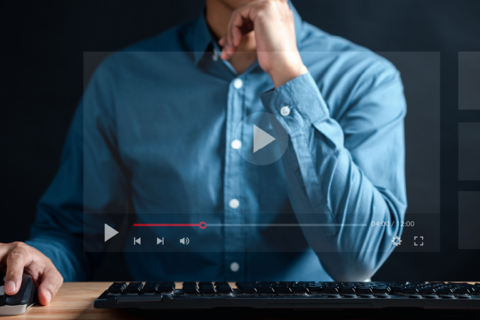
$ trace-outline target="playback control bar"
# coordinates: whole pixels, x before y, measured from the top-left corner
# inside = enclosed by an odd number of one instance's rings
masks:
[[[236,242],[229,252],[242,252],[246,250],[254,252],[304,252],[306,244],[303,232],[307,229],[316,229],[320,232],[329,225],[316,222],[315,217],[309,218],[309,214],[303,214],[306,222],[299,223],[293,214],[255,214],[255,218],[246,216],[240,223],[224,223],[224,215],[220,213],[204,214],[164,213],[160,214],[129,215],[121,214],[84,214],[83,243],[85,252],[207,252],[217,253],[226,251],[225,242],[239,237],[245,240]],[[440,222],[439,215],[433,214],[409,214],[403,223],[403,233],[389,239],[390,245],[389,250],[394,246],[394,252],[438,252],[440,248]],[[388,221],[375,221],[367,225],[355,224],[341,225],[346,228],[388,228]],[[263,233],[258,231],[269,230]]]
[[[104,242],[108,241],[119,233],[120,232],[116,230],[107,224],[104,224]],[[182,237],[184,238],[179,239],[179,243],[183,245],[189,245],[191,240],[187,237]],[[142,245],[142,238],[140,237],[133,237],[133,245]],[[202,222],[203,223],[196,225],[167,225],[170,226],[198,226],[202,229],[206,228],[206,227],[206,223]],[[162,237],[161,238],[157,237],[156,240],[156,245],[165,245],[165,239],[166,238]],[[147,226],[145,225],[134,225],[137,226]],[[201,224],[205,225],[203,228]],[[153,226],[157,226],[159,225],[155,225]],[[166,225],[162,225],[160,226],[164,226]],[[151,225],[146,225],[149,226]]]

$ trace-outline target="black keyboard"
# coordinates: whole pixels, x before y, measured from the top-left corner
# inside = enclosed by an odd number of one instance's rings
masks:
[[[371,308],[380,309],[390,307],[405,307],[435,309],[480,309],[480,284],[440,282],[408,282],[404,283],[392,282],[307,282],[239,282],[235,283],[221,282],[185,282],[181,283],[167,282],[132,282],[128,283],[122,282],[112,284],[94,303],[95,308],[129,308],[152,309],[205,309],[235,307],[245,307],[261,309],[327,309],[331,308],[342,309],[356,309]]]

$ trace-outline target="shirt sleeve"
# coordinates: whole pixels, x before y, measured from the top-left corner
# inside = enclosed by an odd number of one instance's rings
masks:
[[[406,198],[404,164],[404,133],[403,120],[406,113],[406,107],[400,75],[395,68],[390,67],[377,74],[367,75],[360,79],[355,93],[350,91],[345,113],[333,119],[316,82],[309,72],[272,91],[262,94],[261,98],[264,105],[279,121],[273,125],[274,131],[282,128],[288,132],[290,141],[282,160],[287,179],[287,190],[298,221],[308,242],[319,258],[326,271],[337,281],[356,281],[369,279],[383,263],[393,250],[392,238],[401,235],[403,221],[407,205]],[[379,227],[376,222],[383,222]]]
[[[112,227],[117,227],[122,222],[112,219],[94,218],[85,223],[84,215],[88,214],[93,217],[106,213],[124,213],[127,196],[127,177],[128,173],[122,165],[116,150],[115,127],[115,116],[112,110],[111,94],[108,89],[108,74],[101,66],[94,75],[73,118],[63,151],[59,170],[51,184],[38,203],[37,216],[31,231],[31,238],[26,243],[36,248],[49,257],[66,281],[80,281],[90,279],[95,268],[101,262],[103,246],[103,223],[107,222]],[[85,243],[90,247],[86,251]]]

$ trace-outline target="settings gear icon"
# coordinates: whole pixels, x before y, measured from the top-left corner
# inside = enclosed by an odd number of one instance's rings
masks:
[[[394,236],[391,242],[392,242],[392,244],[396,246],[396,247],[400,245],[401,245],[402,240],[401,239],[399,236]]]

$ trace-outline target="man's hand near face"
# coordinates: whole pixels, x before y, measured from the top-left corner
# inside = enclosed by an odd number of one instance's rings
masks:
[[[260,66],[272,79],[276,88],[299,76],[308,72],[301,58],[297,47],[293,14],[289,7],[287,0],[262,0],[248,3],[234,10],[228,26],[227,33],[220,39],[219,43],[223,48],[221,58],[225,60],[229,59],[234,55],[241,43],[243,37],[251,32],[254,32],[257,54],[257,58]]]
[[[63,278],[54,265],[51,260],[38,250],[21,242],[4,244],[0,243],[0,270],[6,271],[5,284],[5,293],[8,295],[13,295],[17,293],[21,285],[22,278],[22,274],[25,273],[30,275],[38,289],[38,296],[39,302],[43,305],[49,304],[63,283]]]

